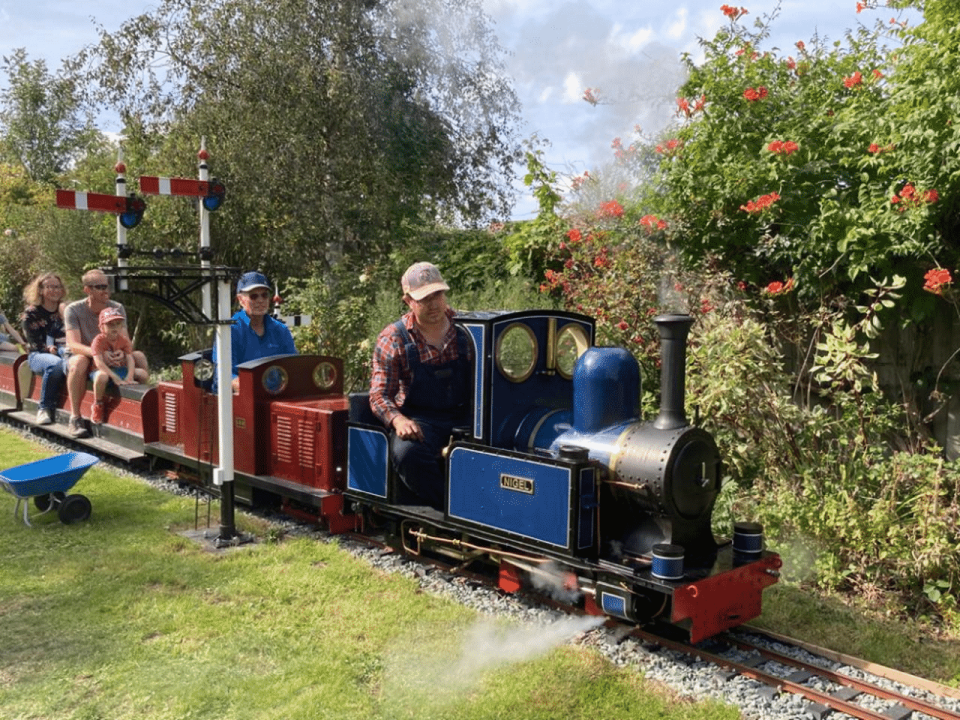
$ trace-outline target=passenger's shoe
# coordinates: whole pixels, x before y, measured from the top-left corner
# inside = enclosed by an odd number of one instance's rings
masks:
[[[105,410],[103,401],[92,403],[92,408],[91,419],[94,424],[102,424],[104,421]]]
[[[48,408],[40,407],[37,412],[36,421],[37,425],[47,425],[55,423],[54,411]]]
[[[89,437],[90,433],[82,417],[77,416],[70,418],[70,429],[71,435],[75,438],[82,438]]]

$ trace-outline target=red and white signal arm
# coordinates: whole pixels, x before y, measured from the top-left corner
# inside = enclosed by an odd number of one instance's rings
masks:
[[[56,204],[58,208],[106,212],[119,214],[127,211],[127,198],[123,196],[68,190],[56,189]]]
[[[175,178],[148,176],[141,176],[139,180],[140,188],[144,194],[148,194],[203,198],[203,204],[207,210],[214,211],[222,204],[225,194],[225,188],[223,184],[215,179],[210,181],[185,178]]]
[[[210,194],[210,182],[195,179],[141,176],[139,182],[141,191],[145,194],[165,195],[195,197],[203,197]]]
[[[131,229],[137,226],[141,221],[145,211],[145,203],[142,199],[132,195],[126,196],[57,189],[56,194],[56,204],[58,208],[71,209],[112,213],[117,215],[120,223],[124,228]]]

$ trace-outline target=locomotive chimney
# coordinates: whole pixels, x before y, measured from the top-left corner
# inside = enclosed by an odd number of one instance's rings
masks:
[[[655,429],[668,430],[684,427],[688,425],[685,415],[685,378],[686,342],[689,330],[694,320],[688,315],[670,314],[656,317],[655,321],[659,330],[661,341],[661,403],[660,412],[654,423]]]

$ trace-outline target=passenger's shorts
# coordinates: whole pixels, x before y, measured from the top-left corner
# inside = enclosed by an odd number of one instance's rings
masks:
[[[126,379],[128,369],[125,365],[121,367],[114,367],[110,369],[122,380]],[[89,377],[92,381],[100,370],[94,370],[89,373]],[[108,382],[108,384],[113,382],[111,378]]]

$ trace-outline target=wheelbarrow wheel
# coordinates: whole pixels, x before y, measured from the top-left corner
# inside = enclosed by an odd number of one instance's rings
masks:
[[[55,491],[57,492],[35,496],[34,501],[35,507],[41,512],[46,512],[55,504],[62,503],[66,495],[60,491]]]
[[[84,521],[90,517],[92,509],[91,503],[86,496],[79,494],[73,494],[65,497],[59,508],[58,513],[60,521],[64,524],[72,524]]]

